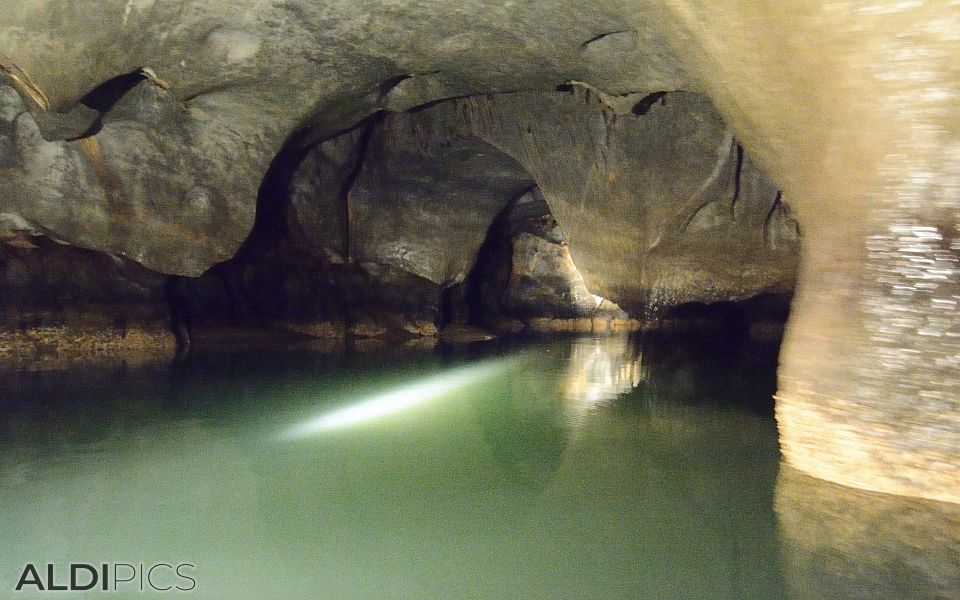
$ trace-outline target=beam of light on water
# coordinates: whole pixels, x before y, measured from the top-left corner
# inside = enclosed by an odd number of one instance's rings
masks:
[[[343,408],[324,413],[316,417],[294,425],[284,431],[281,437],[286,440],[300,439],[329,430],[355,425],[401,412],[435,399],[441,398],[466,387],[478,384],[495,376],[501,375],[521,362],[521,357],[515,356],[508,358],[502,358],[444,372],[362,400]]]

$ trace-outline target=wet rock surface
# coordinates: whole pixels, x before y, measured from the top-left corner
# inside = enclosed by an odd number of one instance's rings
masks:
[[[478,139],[458,139],[431,130],[432,123],[403,114],[374,119],[366,126],[363,159],[342,200],[343,208],[339,211],[323,210],[322,220],[342,219],[350,251],[348,257],[352,262],[390,265],[444,287],[463,282],[476,260],[476,255],[492,222],[512,198],[533,185],[531,177],[515,160]],[[343,246],[345,242],[335,236],[327,241],[327,247]],[[309,198],[317,212],[317,201],[324,205],[324,198]]]
[[[574,85],[568,92],[549,94],[516,94],[463,99],[441,107],[456,114],[448,116],[462,131],[478,136],[517,158],[534,176],[553,214],[567,235],[571,255],[590,290],[634,313],[700,299],[739,299],[792,286],[797,249],[796,223],[774,206],[780,201],[775,186],[763,178],[743,156],[735,139],[706,99],[686,93],[660,95],[658,100],[644,115],[619,114],[594,92]],[[765,227],[794,232],[794,242],[776,247],[765,238]]]
[[[159,272],[198,276],[213,264],[230,258],[245,238],[254,219],[256,191],[273,152],[255,149],[238,133],[220,125],[200,110],[188,110],[164,89],[144,79],[121,97],[99,121],[96,135],[67,140],[45,140],[37,121],[10,87],[0,87],[0,135],[8,141],[0,146],[5,158],[0,159],[0,210],[18,215],[52,232],[56,237],[77,246],[123,256]]]
[[[590,293],[570,256],[565,237],[538,188],[533,188],[511,202],[492,223],[464,290],[468,310],[473,320],[499,330],[512,331],[517,329],[511,322],[536,330],[579,331],[592,331],[596,320],[599,330],[608,329],[610,320],[627,321],[628,315],[613,303]]]
[[[522,192],[536,185],[542,207],[531,218],[559,223],[563,245],[553,249],[528,237],[513,241],[509,261],[517,271],[513,283],[517,312],[525,312],[520,295],[541,293],[522,288],[524,281],[542,280],[542,292],[558,295],[551,316],[574,316],[594,313],[600,306],[595,294],[640,315],[686,302],[740,299],[792,289],[799,245],[798,226],[775,186],[749,160],[708,102],[696,94],[662,94],[644,115],[618,114],[597,95],[574,86],[570,91],[490,95],[438,103],[418,111],[378,118],[309,152],[293,181],[291,232],[309,231],[310,246],[324,248],[333,259],[389,264],[445,287],[464,281],[494,220]],[[564,292],[546,280],[553,277],[578,279]],[[533,265],[533,256],[552,256]],[[504,257],[486,257],[503,263]]]
[[[133,262],[60,243],[34,231],[28,234],[20,229],[16,238],[0,231],[0,341],[0,366],[26,368],[60,368],[73,363],[125,362],[136,363],[153,360],[169,360],[175,353],[177,342],[170,325],[165,294],[165,278]]]

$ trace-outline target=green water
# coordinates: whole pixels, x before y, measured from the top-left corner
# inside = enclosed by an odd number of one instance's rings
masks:
[[[528,344],[487,344],[459,350],[417,350],[327,355],[301,351],[195,356],[174,367],[3,375],[0,438],[0,598],[130,598],[175,596],[210,599],[767,598],[790,598],[783,541],[773,504],[779,459],[770,396],[774,387],[775,349],[712,347],[691,340],[589,338]],[[115,592],[12,592],[25,564],[187,563],[196,589],[178,594],[140,593],[134,581]]]

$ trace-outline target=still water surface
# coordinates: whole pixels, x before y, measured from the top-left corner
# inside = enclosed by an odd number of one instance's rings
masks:
[[[649,336],[483,345],[457,350],[415,350],[331,355],[304,351],[195,356],[175,367],[4,374],[0,404],[0,598],[52,597],[12,592],[24,564],[191,563],[197,589],[181,596],[208,599],[488,599],[742,598],[883,597],[889,587],[882,570],[862,581],[857,560],[876,565],[876,556],[850,557],[849,548],[818,548],[831,532],[808,533],[855,508],[823,509],[837,494],[822,491],[813,510],[803,506],[808,484],[801,475],[778,480],[779,456],[772,410],[776,348]],[[950,541],[938,565],[919,574],[904,597],[936,597],[951,585]],[[133,583],[115,593],[61,593],[54,597],[144,598]]]

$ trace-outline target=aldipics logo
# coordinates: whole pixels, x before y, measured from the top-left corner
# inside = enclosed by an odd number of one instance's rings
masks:
[[[134,564],[117,562],[94,565],[83,563],[72,563],[64,565],[48,564],[39,566],[29,563],[21,570],[14,592],[79,591],[94,591],[112,592],[127,591],[186,592],[194,590],[197,585],[195,574],[196,566],[191,563],[176,563]]]

